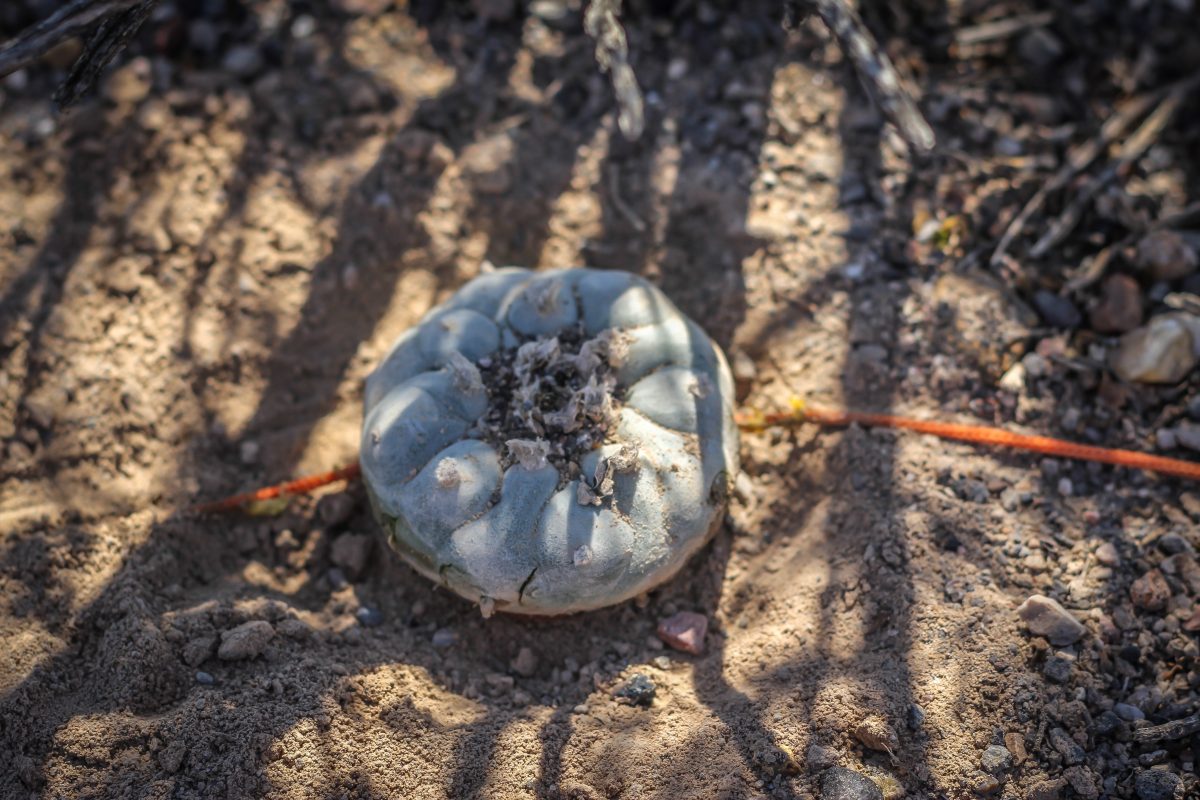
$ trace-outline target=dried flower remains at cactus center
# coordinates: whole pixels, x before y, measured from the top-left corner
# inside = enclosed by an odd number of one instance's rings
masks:
[[[488,410],[469,434],[490,443],[501,453],[504,469],[516,463],[527,469],[537,469],[549,464],[559,470],[560,488],[580,476],[579,458],[609,441],[620,405],[620,394],[612,367],[619,362],[627,342],[620,332],[608,329],[589,339],[577,328],[557,336],[540,337],[479,360],[480,378],[488,394]],[[581,477],[597,487],[606,480],[610,459],[603,459],[593,474]]]

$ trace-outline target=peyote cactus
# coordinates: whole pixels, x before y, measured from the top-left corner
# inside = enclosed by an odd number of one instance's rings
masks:
[[[486,616],[497,610],[530,614],[563,614],[615,604],[648,590],[672,576],[718,527],[738,461],[732,380],[722,353],[703,331],[645,279],[624,272],[578,269],[538,272],[511,267],[477,277],[402,336],[367,381],[361,462],[372,505],[394,548],[417,570],[478,604]]]

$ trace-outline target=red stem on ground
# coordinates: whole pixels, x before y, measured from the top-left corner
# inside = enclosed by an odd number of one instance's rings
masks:
[[[236,510],[249,503],[274,499],[286,495],[296,495],[309,493],[316,489],[339,481],[357,479],[361,474],[360,464],[356,463],[325,473],[307,476],[288,482],[228,497],[214,502],[193,506],[189,511],[195,514],[217,513]]]
[[[1034,452],[1068,459],[1099,462],[1119,466],[1151,471],[1192,480],[1200,481],[1200,463],[1152,455],[1134,451],[1091,446],[1043,436],[1016,433],[996,427],[920,420],[901,416],[841,410],[831,410],[799,406],[786,412],[758,415],[737,415],[738,425],[747,430],[759,430],[766,427],[812,423],[825,426],[840,427],[856,424],[867,426],[909,430],[946,439]]]
[[[902,416],[844,410],[817,409],[797,402],[789,411],[763,414],[754,412],[735,415],[735,421],[742,430],[750,432],[809,423],[831,427],[858,425],[908,430],[946,439],[1033,452],[1068,459],[1099,462],[1129,468],[1144,470],[1200,482],[1200,463],[1126,450],[1091,446],[1043,436],[1016,433],[996,427],[920,420]],[[273,499],[286,495],[300,495],[339,481],[357,479],[361,474],[360,464],[356,463],[328,472],[302,478],[192,507],[189,511],[198,515],[236,510],[250,503]]]

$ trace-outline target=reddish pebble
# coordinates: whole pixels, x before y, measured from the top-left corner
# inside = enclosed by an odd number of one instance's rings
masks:
[[[1185,631],[1192,632],[1200,631],[1200,606],[1197,606],[1192,615],[1187,620],[1182,623],[1182,626]]]
[[[1148,611],[1160,611],[1166,606],[1171,594],[1171,590],[1160,570],[1152,569],[1134,582],[1130,587],[1130,595],[1134,605],[1140,609]]]
[[[708,622],[704,615],[692,612],[680,612],[660,621],[657,630],[657,635],[669,646],[675,649],[695,655],[701,655],[704,651],[704,645]]]

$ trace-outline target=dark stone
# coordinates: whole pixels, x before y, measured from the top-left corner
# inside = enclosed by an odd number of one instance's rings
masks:
[[[981,759],[981,766],[988,772],[994,774],[999,774],[1004,772],[1012,766],[1013,761],[1013,757],[1009,750],[1003,746],[999,745],[990,745],[983,753]]]
[[[1052,746],[1062,757],[1065,764],[1072,765],[1081,763],[1085,760],[1086,754],[1082,747],[1062,728],[1052,728],[1049,733],[1049,739]]]
[[[1183,780],[1171,771],[1150,769],[1141,771],[1136,775],[1134,783],[1137,796],[1141,800],[1175,800],[1182,795]]]
[[[1052,655],[1046,659],[1043,669],[1043,673],[1047,679],[1054,683],[1063,684],[1067,683],[1070,678],[1072,670],[1071,660],[1060,657],[1056,655]]]
[[[831,767],[822,774],[820,780],[820,790],[821,800],[883,800],[883,794],[879,787],[864,775],[842,767]]]
[[[625,700],[634,705],[650,706],[656,694],[656,684],[644,674],[638,673],[631,677],[631,679],[613,693],[617,698]]]
[[[1098,715],[1094,720],[1093,731],[1097,736],[1105,737],[1112,736],[1119,733],[1124,725],[1123,721],[1112,710],[1107,710]]]
[[[1076,328],[1082,323],[1082,314],[1070,300],[1047,290],[1040,290],[1035,293],[1033,300],[1034,305],[1040,316],[1050,325],[1063,328]]]
[[[355,615],[359,623],[365,627],[376,627],[383,623],[384,619],[383,613],[379,610],[375,608],[367,606],[362,606],[357,610]]]

